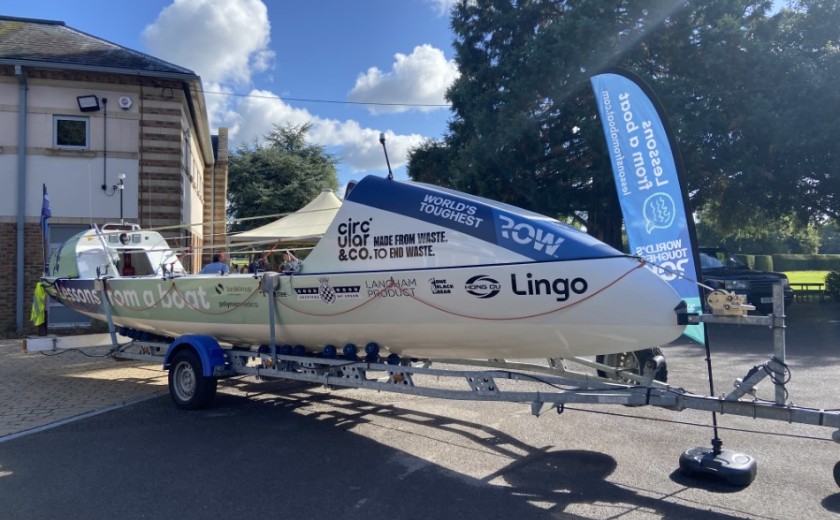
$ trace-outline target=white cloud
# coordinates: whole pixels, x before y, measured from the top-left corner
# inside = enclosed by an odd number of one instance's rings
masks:
[[[257,140],[261,140],[276,126],[312,124],[309,134],[309,142],[338,150],[342,164],[354,171],[377,170],[387,169],[381,145],[379,141],[380,130],[362,127],[357,121],[349,120],[343,121],[322,118],[302,109],[293,107],[271,92],[255,89],[239,101],[235,111],[228,112],[227,123],[229,127],[231,147],[235,147],[241,144],[250,144]],[[387,146],[392,169],[406,164],[409,150],[422,142],[423,137],[417,134],[405,135],[398,135],[390,131],[385,131]]]
[[[267,8],[261,0],[176,0],[162,10],[155,21],[143,30],[143,37],[151,55],[194,70],[202,79],[211,131],[215,133],[220,126],[228,127],[231,149],[263,139],[276,126],[311,124],[309,141],[326,147],[338,155],[342,166],[356,172],[368,170],[386,170],[386,165],[379,138],[380,130],[364,128],[355,120],[342,121],[320,117],[304,109],[293,107],[268,90],[253,89],[245,96],[234,95],[250,86],[253,74],[271,69],[275,53],[269,48],[270,28]],[[415,48],[409,57],[398,53],[391,72],[384,74],[373,68],[358,80],[350,96],[360,101],[398,102],[443,104],[445,88],[458,76],[454,62],[447,62],[442,52],[428,45]],[[385,130],[391,167],[395,169],[407,163],[408,150],[422,141],[420,134],[398,135]],[[378,109],[382,111],[406,111],[402,106],[394,110]]]
[[[293,107],[282,100],[275,94],[269,91],[253,89],[235,105],[235,110],[228,111],[228,116],[222,122],[222,126],[228,125],[231,147],[235,147],[241,144],[250,144],[258,140],[263,140],[264,136],[271,132],[275,125],[283,126],[287,124],[300,125],[313,122],[316,117],[311,114],[306,110]]]
[[[380,133],[384,133],[391,167],[395,169],[407,163],[409,150],[422,142],[423,137],[417,134],[403,135],[398,135],[389,130],[382,132],[375,129],[361,127],[358,122],[350,120],[342,122],[335,120],[317,120],[310,133],[313,142],[327,146],[341,146],[340,157],[343,163],[349,165],[354,171],[377,170],[387,170],[387,165],[380,140]]]
[[[203,81],[202,85],[205,92],[205,100],[210,127],[213,132],[220,126],[219,122],[228,121],[236,115],[232,109],[232,103],[234,92],[230,87],[217,83]]]
[[[268,47],[270,39],[270,26],[267,9],[261,0],[175,0],[172,4],[163,9],[153,24],[146,27],[142,35],[152,55],[181,66],[192,69],[206,82],[232,81],[241,84],[248,84],[252,73],[267,70],[273,61],[274,53]]]
[[[395,54],[395,61],[390,72],[384,73],[376,67],[369,68],[367,72],[359,75],[353,88],[348,95],[348,100],[367,103],[394,103],[394,106],[372,105],[367,108],[372,113],[403,112],[418,108],[423,111],[432,111],[443,107],[426,106],[418,107],[398,105],[402,103],[420,105],[446,105],[445,94],[446,90],[459,75],[454,59],[447,61],[442,51],[427,44],[415,47],[411,55]]]
[[[453,6],[458,0],[427,0],[428,3],[432,5],[434,12],[440,16],[448,15],[450,12]]]

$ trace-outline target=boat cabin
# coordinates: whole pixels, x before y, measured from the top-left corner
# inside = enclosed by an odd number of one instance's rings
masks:
[[[186,271],[175,253],[171,248],[164,237],[155,231],[143,230],[136,224],[120,224],[104,224],[101,229],[95,228],[79,233],[67,241],[55,252],[50,260],[50,276],[72,278],[122,277],[147,276],[184,275]]]

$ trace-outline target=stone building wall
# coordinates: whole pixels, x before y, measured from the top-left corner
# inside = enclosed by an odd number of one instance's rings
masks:
[[[182,81],[95,72],[31,68],[26,67],[26,78],[68,83],[77,91],[83,83],[95,88],[105,85],[122,85],[121,89],[132,91],[139,106],[138,165],[138,223],[145,228],[171,227],[162,233],[177,247],[201,244],[203,238],[178,228],[184,217],[184,199],[192,194],[184,192],[189,183],[184,181],[182,164],[184,136],[196,131],[189,128],[192,117]],[[17,314],[16,294],[17,232],[16,215],[10,211],[0,215],[0,261],[4,267],[0,272],[0,331],[12,331],[16,328]],[[43,271],[43,238],[37,217],[29,216],[25,224],[24,287],[24,317],[26,331],[30,331],[29,316],[34,288]],[[207,188],[207,172],[217,171],[215,188],[217,206],[222,211],[211,218],[224,221],[224,202],[226,195],[227,169],[225,161],[223,177],[212,165],[204,165],[202,183],[197,198],[200,204],[206,204],[204,192]],[[3,153],[17,154],[16,143],[0,143]],[[55,215],[52,223],[78,223],[79,218],[62,220],[61,215]],[[0,76],[15,76],[13,67],[0,67]],[[192,148],[193,157],[203,157],[200,150]],[[95,155],[103,152],[94,149],[84,153]],[[197,140],[190,140],[191,147],[199,146]],[[57,191],[50,189],[51,198],[58,196]],[[226,157],[227,142],[226,137],[224,149]]]
[[[0,261],[5,268],[0,270],[0,332],[10,332],[15,330],[17,325],[17,272],[16,268],[17,234],[17,223],[3,222],[0,225]],[[43,237],[41,229],[38,223],[25,223],[24,228],[24,288],[24,331],[31,332],[34,328],[29,320],[35,286],[43,273]]]

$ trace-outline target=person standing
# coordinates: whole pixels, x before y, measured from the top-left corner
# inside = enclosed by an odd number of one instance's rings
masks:
[[[283,251],[281,255],[282,261],[281,272],[286,273],[295,273],[299,271],[301,264],[300,260],[296,258],[294,254],[290,251]]]
[[[200,274],[220,274],[224,275],[229,274],[229,267],[225,262],[225,258],[224,253],[215,253],[212,257],[212,262],[206,265],[201,269]]]
[[[256,274],[261,273],[265,271],[265,263],[263,258],[259,255],[254,255],[252,262],[248,266],[248,273],[252,274]]]

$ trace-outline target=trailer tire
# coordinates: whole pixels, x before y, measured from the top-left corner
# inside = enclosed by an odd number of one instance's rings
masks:
[[[648,361],[652,361],[657,356],[663,356],[661,349],[657,347],[648,349],[612,354],[596,356],[596,362],[617,368],[629,369],[633,373],[641,375],[642,369]],[[663,363],[657,372],[654,378],[657,381],[665,383],[668,376],[667,363]],[[598,370],[598,377],[609,377],[605,372]],[[613,379],[626,383],[628,381],[618,377]]]
[[[202,363],[197,354],[192,349],[185,349],[176,353],[172,361],[168,376],[169,392],[176,406],[182,409],[192,410],[204,408],[211,403],[215,395],[217,387],[217,379],[202,375]]]

